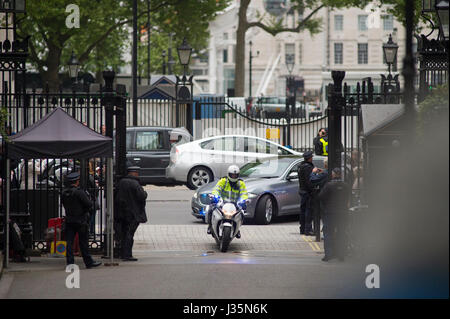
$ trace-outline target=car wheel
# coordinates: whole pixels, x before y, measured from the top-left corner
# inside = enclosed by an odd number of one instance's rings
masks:
[[[255,217],[257,224],[259,224],[266,225],[271,223],[276,214],[276,204],[272,196],[271,196],[267,194],[261,197],[257,204],[255,213]]]
[[[193,190],[197,189],[202,186],[207,184],[213,180],[213,175],[210,169],[207,168],[203,166],[198,166],[191,169],[188,174],[187,183],[187,187]]]

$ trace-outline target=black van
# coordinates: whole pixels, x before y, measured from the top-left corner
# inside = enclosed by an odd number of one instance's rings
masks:
[[[173,185],[175,181],[166,179],[166,168],[169,164],[171,147],[175,144],[181,144],[193,141],[192,135],[184,128],[158,127],[127,127],[126,139],[127,165],[138,166],[141,168],[140,173],[140,178],[143,185],[149,184],[160,185]]]

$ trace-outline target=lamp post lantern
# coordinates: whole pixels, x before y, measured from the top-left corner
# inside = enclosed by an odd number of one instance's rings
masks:
[[[397,53],[398,49],[398,45],[392,41],[392,36],[390,33],[387,43],[384,43],[382,47],[383,49],[383,53],[385,60],[388,65],[388,76],[381,74],[382,82],[382,88],[385,95],[385,101],[387,93],[393,93],[395,90],[399,92],[399,86],[398,75],[392,76],[391,70],[391,66],[396,60]],[[391,85],[392,82],[395,86]]]
[[[441,36],[445,42],[449,40],[449,1],[447,0],[442,0],[435,4],[435,10],[437,14],[439,21],[439,29]]]
[[[186,75],[186,69],[189,63],[192,51],[192,47],[188,44],[186,38],[184,38],[182,44],[182,45],[177,48],[179,60],[184,69],[184,75]]]
[[[176,95],[176,126],[179,127],[180,125],[180,117],[179,115],[180,111],[179,109],[181,104],[186,105],[186,124],[182,126],[186,126],[191,134],[193,134],[192,117],[193,119],[193,111],[192,107],[193,103],[193,75],[187,77],[187,67],[188,67],[192,51],[192,47],[188,43],[186,38],[184,38],[182,43],[177,49],[179,61],[183,68],[183,77],[176,76],[176,85],[175,89]]]
[[[71,56],[68,62],[68,66],[69,74],[70,78],[75,79],[75,83],[77,80],[80,64],[73,51],[72,52]]]
[[[398,48],[397,44],[393,42],[392,37],[390,33],[388,42],[383,44],[383,50],[386,62],[388,64],[389,76],[391,73],[391,66],[394,62],[397,55]]]

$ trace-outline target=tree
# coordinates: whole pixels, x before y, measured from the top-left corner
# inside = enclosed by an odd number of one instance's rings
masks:
[[[241,0],[238,13],[238,25],[236,37],[236,54],[235,77],[235,92],[236,96],[244,96],[245,66],[245,35],[246,31],[253,27],[257,27],[274,36],[283,32],[293,32],[297,33],[308,30],[312,35],[321,31],[321,19],[314,16],[318,11],[325,7],[331,8],[356,7],[363,7],[371,1],[365,0],[310,0],[292,0],[290,10],[303,14],[305,11],[307,14],[304,19],[298,22],[295,27],[286,27],[283,18],[269,17],[265,14],[258,13],[256,21],[248,21],[247,17],[247,13],[251,0]]]
[[[29,41],[30,61],[40,74],[44,82],[48,82],[52,91],[57,90],[59,85],[59,73],[61,69],[67,62],[73,49],[84,71],[91,71],[98,74],[107,67],[115,69],[125,64],[121,55],[129,48],[130,28],[132,21],[132,1],[88,0],[36,0],[27,2],[27,14],[18,20],[18,35],[22,37],[31,36]],[[152,0],[150,10],[153,23],[163,24],[162,29],[173,29],[179,37],[186,35],[194,48],[205,42],[206,28],[208,23],[214,16],[216,12],[223,9],[229,0],[205,0],[193,5],[191,1],[175,0]],[[80,28],[67,28],[66,23],[67,15],[66,6],[70,3],[76,4],[79,8]],[[148,12],[145,0],[138,0],[139,10],[138,19],[142,20]],[[203,20],[192,19],[193,16],[197,16]]]
[[[280,18],[271,17],[266,14],[262,14],[258,13],[256,21],[248,21],[247,17],[247,13],[251,0],[241,0],[238,13],[238,25],[236,37],[236,54],[235,77],[235,92],[236,96],[244,96],[245,80],[245,35],[246,31],[253,27],[257,27],[274,36],[283,32],[293,32],[297,33],[307,31],[313,34],[320,32],[322,23],[321,19],[316,17],[317,12],[323,8],[336,9],[342,8],[355,7],[364,8],[371,2],[373,6],[373,10],[386,4],[390,5],[387,10],[392,14],[400,21],[405,23],[404,13],[405,11],[405,0],[370,1],[368,0],[291,0],[291,6],[290,10],[298,12],[302,14],[306,12],[306,16],[293,27],[285,27],[285,23],[284,19]],[[425,21],[420,16],[420,12],[421,0],[415,0],[416,14],[416,24],[420,20]]]

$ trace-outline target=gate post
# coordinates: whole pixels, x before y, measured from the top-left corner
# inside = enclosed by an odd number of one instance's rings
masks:
[[[103,77],[105,81],[105,88],[103,97],[101,97],[103,100],[103,104],[105,108],[105,135],[112,138],[113,136],[113,109],[114,105],[113,90],[113,83],[115,75],[115,71],[103,71]],[[106,217],[106,230],[103,241],[104,245],[103,249],[104,251],[104,256],[109,256],[110,245],[108,240],[108,236],[111,236],[113,229],[112,230],[111,216],[107,214]],[[112,184],[108,182],[108,183],[105,187],[105,191],[109,192],[108,186]],[[107,168],[108,172],[114,168],[108,168],[108,165],[112,162],[110,161],[107,162]],[[106,207],[109,212],[111,207]]]
[[[104,99],[105,111],[105,116],[106,136],[107,136],[112,138],[113,134],[113,103],[114,105],[113,96],[113,83],[115,75],[115,71],[103,71],[103,77],[105,81]]]
[[[126,115],[126,109],[127,105],[126,100],[126,89],[124,85],[117,84],[116,91],[117,95],[115,99],[115,103],[116,109],[115,113],[116,127],[116,134],[115,138],[116,142],[115,159],[116,164],[115,179],[118,182],[122,177],[126,176],[126,128],[127,124]]]
[[[342,93],[342,83],[345,76],[345,71],[332,71],[332,76],[334,84],[328,108],[328,156],[329,174],[331,177],[331,171],[335,168],[341,168],[341,125],[342,107],[345,102]]]

